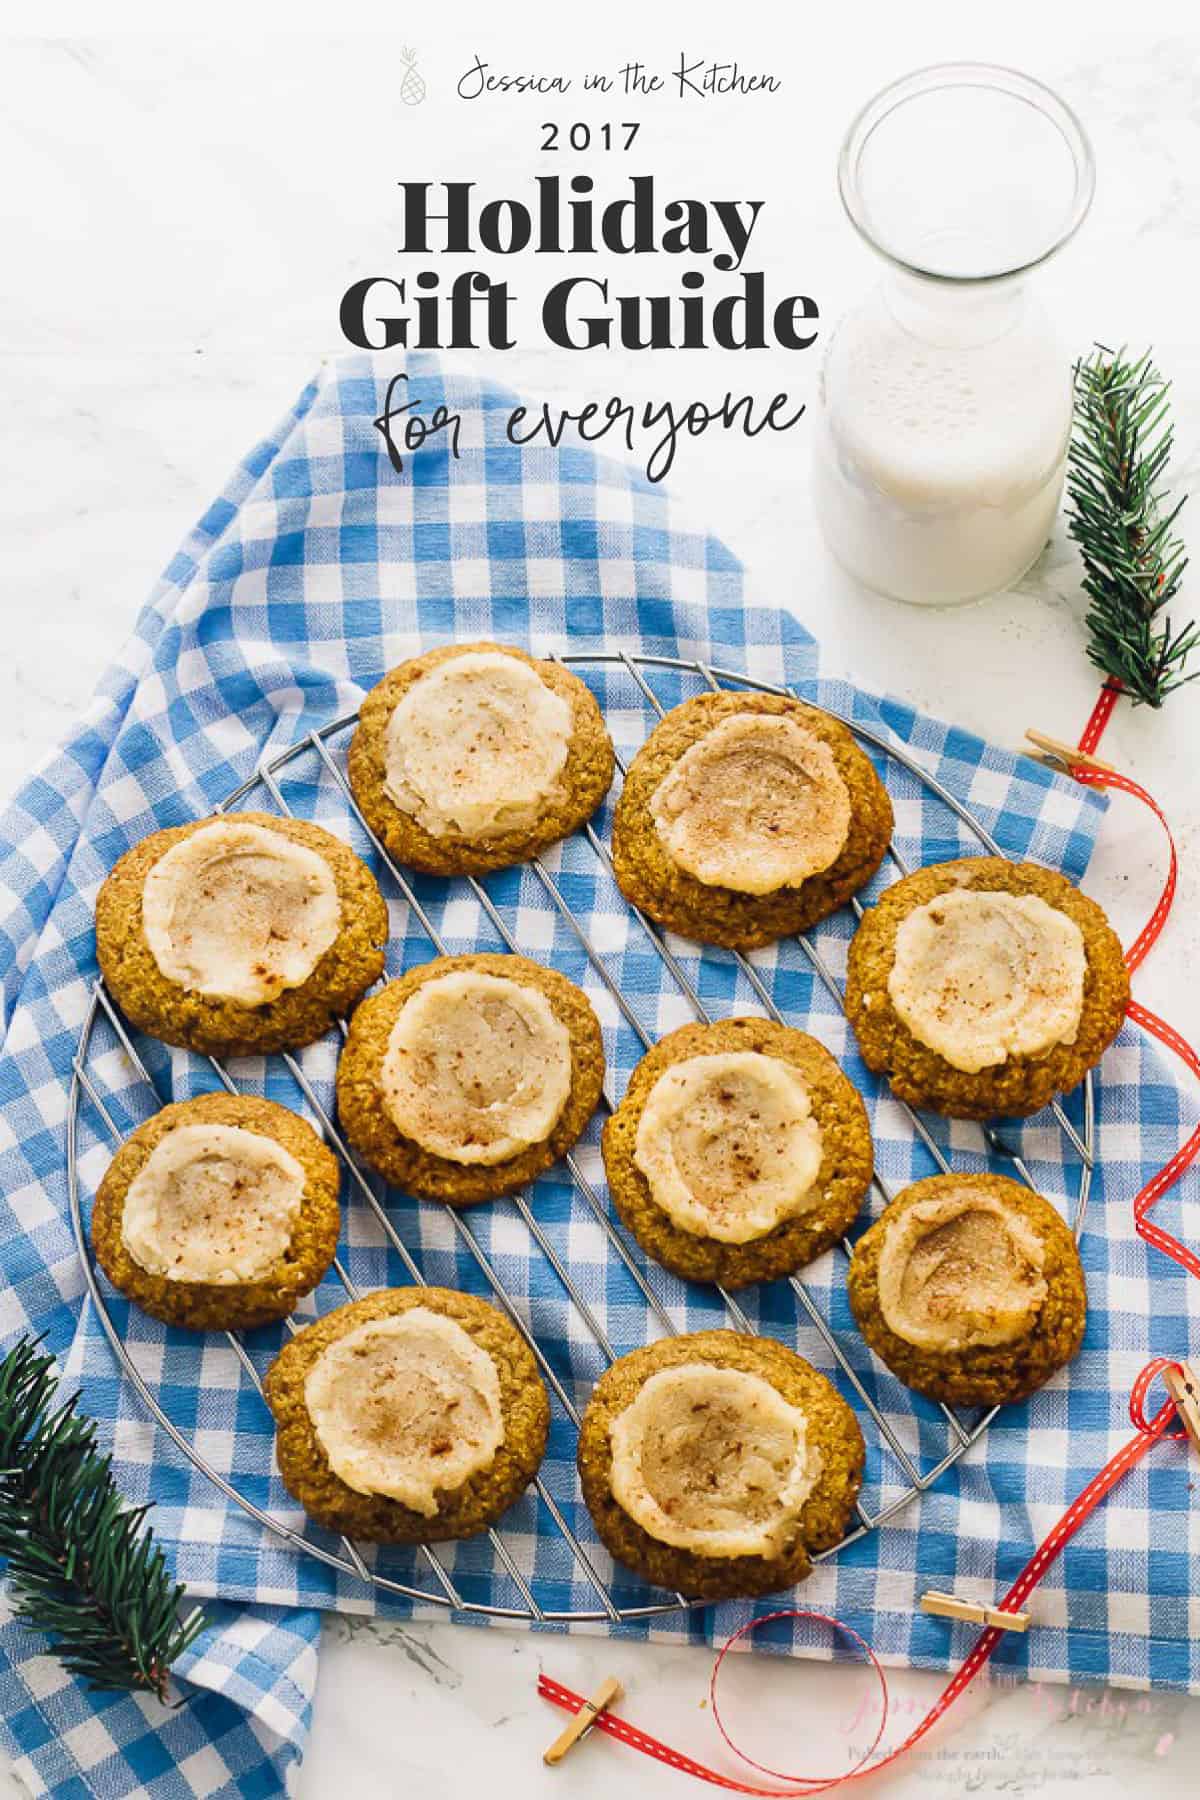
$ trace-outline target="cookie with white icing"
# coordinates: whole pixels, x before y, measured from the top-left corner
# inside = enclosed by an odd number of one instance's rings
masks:
[[[991,1405],[1026,1397],[1075,1356],[1082,1341],[1086,1320],[1086,1285],[1074,1237],[1051,1202],[1019,1183],[991,1173],[937,1175],[904,1188],[856,1244],[848,1275],[849,1303],[865,1340],[904,1384],[936,1400],[966,1405]]]
[[[97,955],[108,990],[132,1023],[165,1042],[215,1056],[262,1053],[300,1047],[320,1037],[382,973],[388,926],[387,907],[370,870],[340,839],[309,821],[253,812],[230,813],[153,833],[120,858],[99,892],[96,909]]]
[[[659,1586],[707,1599],[757,1596],[792,1586],[811,1573],[811,1554],[838,1544],[849,1526],[862,1475],[865,1443],[853,1412],[827,1379],[779,1341],[720,1330],[667,1338],[621,1358],[600,1378],[588,1402],[579,1435],[578,1462],[583,1494],[598,1534],[613,1558]]]
[[[433,874],[479,874],[523,862],[580,827],[596,811],[612,783],[613,749],[597,703],[583,682],[559,663],[534,658],[514,647],[480,643],[442,647],[398,665],[365,697],[349,754],[349,776],[356,800],[373,831],[398,861]]]
[[[848,900],[877,870],[890,840],[893,818],[890,800],[869,759],[845,726],[827,714],[789,697],[726,691],[698,695],[667,713],[633,760],[614,813],[613,857],[617,881],[626,898],[658,922],[693,940],[746,950],[807,929]]]
[[[423,1543],[471,1537],[484,1530],[517,1500],[535,1476],[545,1451],[550,1407],[533,1355],[519,1332],[497,1309],[472,1295],[434,1287],[380,1291],[329,1313],[288,1340],[268,1372],[264,1391],[276,1423],[278,1464],[284,1484],[311,1517],[331,1530],[366,1541]]]
[[[514,1191],[551,1166],[580,1136],[598,1103],[605,1069],[601,1030],[587,996],[559,972],[515,955],[483,953],[439,958],[408,971],[361,1004],[353,1019],[337,1073],[338,1111],[348,1140],[369,1164],[394,1185],[412,1194],[463,1206]]]
[[[680,1276],[733,1288],[788,1275],[811,1262],[845,1235],[857,1214],[874,1168],[869,1123],[861,1098],[826,1050],[813,1037],[766,1019],[746,1016],[709,1025],[687,1024],[662,1039],[637,1065],[619,1107],[605,1125],[602,1142],[609,1189],[619,1215],[648,1253]]]
[[[888,1076],[898,1097],[954,1117],[1027,1116],[1076,1085],[1117,1035],[1129,1001],[1129,979],[1119,942],[1100,907],[1055,871],[991,856],[933,864],[896,883],[866,912],[849,949],[846,1007],[867,1066]]]
[[[125,1141],[100,1182],[90,1230],[98,1262],[115,1286],[158,1320],[199,1330],[248,1328],[287,1316],[326,1273],[336,1253],[339,1230],[339,1171],[335,1158],[301,1117],[261,1097],[215,1092],[164,1107]]]

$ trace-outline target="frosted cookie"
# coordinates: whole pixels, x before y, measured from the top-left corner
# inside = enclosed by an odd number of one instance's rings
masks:
[[[598,1380],[579,1430],[578,1461],[583,1494],[599,1536],[613,1557],[658,1586],[707,1599],[751,1597],[790,1587],[811,1573],[811,1553],[834,1546],[845,1535],[861,1482],[865,1445],[855,1415],[829,1382],[800,1357],[778,1342],[720,1330],[665,1339],[621,1358]]]
[[[1057,872],[1000,858],[970,858],[927,867],[893,885],[864,916],[849,950],[846,1007],[867,1066],[888,1076],[898,1097],[954,1117],[1027,1116],[1076,1085],[1099,1060],[1119,1029],[1129,1001],[1129,981],[1120,945],[1100,908]]]
[[[843,724],[797,700],[779,696],[723,692],[698,695],[667,714],[633,760],[614,815],[613,856],[617,882],[628,899],[656,921],[693,940],[746,950],[806,929],[844,903],[879,867],[892,831],[891,802],[871,763]]]
[[[387,907],[369,869],[343,842],[315,824],[265,813],[231,813],[151,834],[121,857],[99,892],[96,910],[97,957],[109,991],[132,1023],[165,1042],[218,1056],[296,1048],[316,1040],[380,976],[388,927]]]
[[[734,1287],[787,1275],[809,1263],[839,1240],[853,1222],[871,1178],[873,1163],[868,1119],[862,1100],[825,1049],[808,1035],[762,1018],[745,1018],[679,1028],[666,1037],[639,1062],[619,1107],[604,1127],[602,1143],[608,1184],[617,1212],[647,1253],[682,1277]]]
[[[904,1384],[936,1400],[954,1404],[989,1406],[1026,1397],[1075,1356],[1082,1341],[1086,1318],[1086,1286],[1074,1237],[1050,1202],[1017,1182],[992,1174],[953,1174],[922,1180],[903,1190],[856,1244],[848,1276],[848,1299],[864,1339]]]
[[[347,1138],[364,1159],[392,1184],[414,1195],[465,1205],[517,1190],[553,1164],[577,1140],[597,1106],[605,1070],[599,1023],[586,996],[562,974],[518,956],[487,953],[437,959],[412,969],[363,1003],[354,1016],[337,1072],[338,1107]]]
[[[275,1420],[278,1465],[285,1486],[314,1520],[331,1530],[366,1541],[420,1543],[472,1537],[485,1529],[516,1501],[536,1474],[546,1447],[550,1407],[532,1354],[518,1331],[497,1309],[470,1295],[436,1287],[380,1291],[326,1315],[287,1342],[265,1377],[265,1394]]]
[[[165,1107],[122,1144],[101,1182],[93,1210],[91,1233],[97,1259],[112,1283],[156,1319],[199,1330],[248,1328],[290,1315],[298,1299],[317,1286],[336,1254],[339,1230],[339,1171],[335,1159],[304,1120],[271,1100],[217,1092]]]
[[[614,752],[599,709],[588,688],[564,667],[506,646],[483,643],[439,648],[395,667],[365,698],[349,753],[349,774],[354,794],[367,822],[397,860],[435,874],[481,873],[523,862],[570,833],[591,817],[611,785]]]

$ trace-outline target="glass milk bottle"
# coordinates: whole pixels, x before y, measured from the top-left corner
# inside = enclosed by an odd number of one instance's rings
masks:
[[[1070,110],[1041,84],[1008,69],[962,63],[921,70],[877,94],[853,123],[840,155],[839,180],[844,205],[859,233],[888,263],[884,280],[837,325],[824,364],[814,457],[815,497],[821,526],[835,557],[853,577],[873,590],[912,603],[939,605],[979,598],[1017,581],[1044,549],[1060,501],[1071,421],[1071,349],[1059,340],[1031,289],[1030,274],[1071,238],[1091,204],[1095,168],[1086,135]]]

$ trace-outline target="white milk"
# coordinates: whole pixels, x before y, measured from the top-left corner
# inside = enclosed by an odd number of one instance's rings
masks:
[[[815,494],[821,525],[833,553],[852,576],[876,591],[913,603],[945,604],[990,594],[1015,582],[1038,557],[1049,536],[1060,499],[1071,420],[1071,367],[1042,310],[1018,283],[943,284],[896,272],[841,322],[830,345],[823,376],[815,452]]]

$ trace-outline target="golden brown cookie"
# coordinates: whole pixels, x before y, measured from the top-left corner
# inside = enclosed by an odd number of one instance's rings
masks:
[[[577,1455],[583,1494],[598,1534],[613,1558],[658,1586],[711,1600],[757,1596],[792,1586],[811,1573],[811,1554],[835,1546],[846,1533],[861,1482],[865,1448],[856,1417],[827,1379],[778,1341],[719,1330],[664,1339],[619,1359],[596,1383],[582,1422]],[[755,1378],[748,1392],[737,1385],[738,1374]],[[738,1546],[760,1539],[764,1548],[748,1551]]]
[[[766,1019],[745,1016],[710,1025],[688,1024],[667,1035],[638,1063],[619,1107],[605,1125],[602,1142],[608,1184],[616,1210],[645,1251],[684,1278],[735,1287],[785,1276],[807,1265],[843,1237],[857,1214],[872,1175],[873,1161],[869,1124],[863,1101],[829,1054],[813,1037]],[[687,1224],[656,1199],[650,1179],[639,1163],[639,1138],[648,1102],[666,1072],[683,1066],[688,1084],[670,1103],[696,1138],[682,1150],[705,1184],[706,1201],[687,1210]],[[737,1067],[728,1065],[735,1079],[727,1086],[714,1085],[728,1057],[771,1059],[796,1073],[801,1095],[798,1110],[769,1138],[761,1124],[765,1112],[758,1091],[742,1088]],[[726,1214],[725,1199],[735,1202],[773,1174],[769,1159],[779,1156],[791,1172],[803,1156],[812,1163],[811,1203],[797,1208],[793,1197],[774,1201],[781,1215],[773,1224],[760,1217],[755,1228]],[[759,1070],[751,1063],[745,1073],[756,1082]],[[652,1145],[642,1146],[654,1171]]]
[[[265,1393],[276,1423],[278,1464],[284,1484],[312,1518],[331,1530],[366,1541],[424,1543],[472,1537],[484,1530],[518,1499],[537,1473],[546,1445],[550,1406],[532,1354],[517,1330],[498,1310],[470,1294],[431,1287],[380,1291],[327,1314],[286,1343],[266,1376]],[[335,1463],[361,1483],[381,1480],[388,1491],[362,1491],[335,1471]],[[405,1316],[412,1337],[386,1335]]]
[[[864,1339],[902,1383],[930,1398],[952,1404],[989,1406],[1027,1397],[1077,1354],[1086,1324],[1086,1285],[1074,1236],[1047,1199],[1015,1181],[989,1173],[938,1175],[905,1188],[856,1244],[848,1275],[848,1299]]]
[[[1033,864],[983,856],[931,865],[895,883],[863,917],[849,950],[846,1007],[867,1066],[888,1076],[899,1098],[953,1117],[1028,1116],[1077,1084],[1116,1037],[1129,1002],[1129,980],[1120,945],[1099,906],[1058,873]],[[999,902],[963,901],[962,895],[1000,895]],[[957,1065],[978,1061],[981,1054],[995,1059],[973,1068]],[[1028,910],[1015,914],[1006,895]]]
[[[283,1107],[260,1097],[215,1092],[164,1107],[121,1146],[101,1181],[93,1210],[91,1234],[97,1259],[113,1284],[155,1318],[198,1330],[242,1329],[289,1316],[298,1299],[318,1285],[336,1254],[339,1230],[339,1172],[336,1160],[303,1119]],[[179,1268],[202,1251],[205,1278],[181,1277]],[[239,1163],[239,1153],[247,1148],[268,1161],[264,1172]],[[156,1266],[144,1266],[126,1240],[127,1206],[132,1244]],[[236,1263],[249,1252],[256,1252],[255,1266]],[[298,1209],[286,1217],[299,1187]],[[273,1146],[286,1153],[283,1168]]]
[[[100,889],[96,907],[97,955],[108,990],[132,1024],[167,1043],[216,1056],[262,1053],[300,1047],[320,1037],[382,973],[388,928],[387,907],[370,870],[340,839],[311,822],[255,812],[230,813],[153,833],[122,856]],[[259,853],[281,843],[298,846],[306,864],[279,892],[262,887],[260,871],[279,862]],[[211,841],[211,865],[183,866],[168,879],[168,856],[199,856]],[[305,945],[290,944],[267,900],[306,933]],[[155,898],[152,927],[159,954],[148,939],[145,905],[148,880]],[[221,937],[232,933],[238,941],[223,963]],[[290,973],[281,960],[294,955]]]
[[[526,861],[581,826],[596,811],[612,783],[613,748],[598,705],[583,682],[559,663],[535,659],[515,647],[477,643],[437,648],[395,667],[365,698],[349,753],[349,774],[355,797],[370,827],[398,861],[434,874],[480,874]],[[390,738],[393,716],[402,705],[415,708],[414,691],[427,676],[445,682],[447,664],[462,658],[506,658],[538,677],[531,699],[551,717],[530,719],[528,693],[515,694],[480,710],[461,707],[462,696],[430,695],[430,744],[423,747],[410,727]],[[479,665],[471,675],[486,689],[487,671]],[[539,734],[558,748],[551,754]],[[396,757],[410,759],[398,768]]]
[[[604,1075],[603,1043],[598,1022],[586,995],[559,972],[516,955],[483,953],[437,959],[413,968],[363,1003],[354,1016],[337,1072],[338,1107],[347,1138],[366,1161],[392,1184],[412,1194],[463,1206],[518,1190],[559,1159],[577,1140],[598,1104]],[[401,1055],[396,1033],[408,1029],[414,1036]],[[526,1051],[530,1044],[540,1053],[536,1065]]]
[[[876,872],[891,837],[893,814],[886,790],[847,727],[827,714],[790,697],[726,691],[698,695],[667,713],[633,760],[614,814],[613,857],[618,886],[630,901],[659,923],[695,941],[748,950],[808,928],[837,909]],[[714,764],[698,768],[689,790],[685,760],[717,732],[731,737],[707,745]],[[684,829],[698,802],[712,810],[690,837]],[[761,892],[721,883],[752,881]],[[794,880],[787,871],[809,870]],[[672,832],[684,835],[668,847]]]

